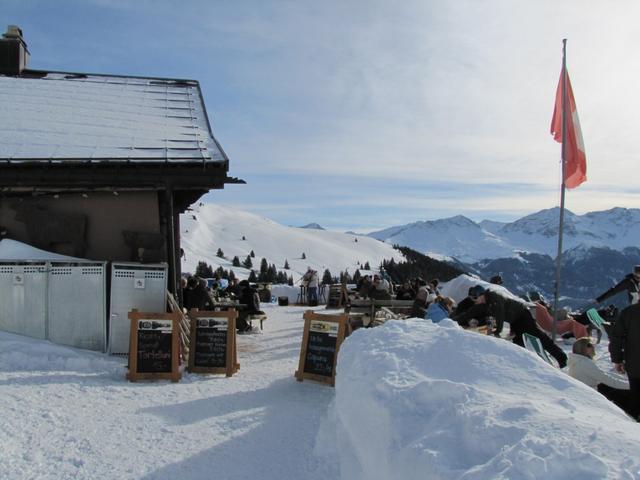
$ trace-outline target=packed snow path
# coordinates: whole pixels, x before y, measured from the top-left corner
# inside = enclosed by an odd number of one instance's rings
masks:
[[[335,466],[321,464],[312,453],[319,425],[334,394],[333,388],[311,382],[298,383],[294,377],[298,362],[303,323],[303,308],[277,309],[266,305],[269,319],[265,324],[265,334],[238,335],[238,357],[242,368],[235,376],[184,374],[180,383],[173,384],[167,381],[131,383],[125,379],[125,360],[63,347],[0,332],[0,409],[3,413],[0,425],[0,479],[138,478],[159,479],[187,478],[192,479],[228,478],[235,479],[336,478]]]

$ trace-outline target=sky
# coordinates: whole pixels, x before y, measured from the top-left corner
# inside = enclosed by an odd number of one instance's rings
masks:
[[[637,111],[640,95],[634,80],[640,73],[637,28],[640,4],[633,1],[410,0],[406,1],[227,1],[4,0],[0,28],[12,23],[21,26],[31,54],[30,69],[184,78],[199,80],[214,134],[230,159],[230,175],[248,182],[207,194],[203,201],[230,204],[289,226],[316,222],[328,229],[365,232],[402,224],[462,214],[474,220],[511,221],[530,213],[560,205],[560,145],[552,140],[549,130],[562,59],[562,39],[567,37],[567,61],[587,153],[588,182],[567,192],[566,208],[578,214],[617,207],[640,208],[640,156],[636,144],[640,131]]]

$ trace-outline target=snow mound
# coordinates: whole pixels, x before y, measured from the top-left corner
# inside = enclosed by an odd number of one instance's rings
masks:
[[[31,338],[0,331],[0,371],[57,372],[69,372],[93,375],[102,375],[106,374],[121,378],[124,376],[125,371],[122,365],[123,361],[116,357],[109,357],[99,353],[52,344],[50,342]]]
[[[341,478],[351,479],[477,479],[500,478],[518,479],[551,478],[636,478],[640,471],[640,447],[637,442],[637,424],[598,393],[550,366],[526,350],[503,340],[464,331],[450,320],[437,325],[417,319],[393,321],[374,329],[360,329],[347,339],[341,348],[336,379],[336,395],[329,416],[319,434],[316,449],[318,454],[332,456],[339,460]]]

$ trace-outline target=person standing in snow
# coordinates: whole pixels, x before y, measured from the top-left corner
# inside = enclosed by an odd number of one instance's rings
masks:
[[[635,303],[622,310],[618,319],[612,327],[609,337],[609,349],[611,360],[614,364],[616,371],[623,374],[627,374],[630,389],[629,412],[633,418],[640,421],[640,303]]]
[[[499,337],[505,321],[510,324],[511,331],[514,335],[513,343],[524,347],[523,334],[527,333],[538,338],[544,349],[556,359],[561,369],[567,365],[567,356],[543,331],[539,329],[533,317],[527,307],[519,301],[504,297],[495,292],[488,290],[481,285],[477,285],[469,289],[469,296],[474,302],[474,306],[460,314],[456,314],[451,318],[464,327],[472,318],[489,317],[494,317],[496,322],[494,335]]]
[[[309,306],[318,306],[318,291],[319,277],[317,272],[310,267],[309,266],[307,271],[303,277],[303,281],[306,282],[307,292],[307,300]]]
[[[580,381],[593,388],[624,410],[627,411],[629,404],[629,384],[605,372],[599,368],[593,359],[595,356],[595,346],[591,338],[587,337],[577,338],[572,347],[572,354],[569,354],[568,363],[568,372],[570,376]]]
[[[640,265],[635,265],[633,272],[627,275],[617,284],[596,298],[596,303],[601,303],[608,298],[611,297],[620,292],[627,291],[629,304],[639,303],[640,299]]]

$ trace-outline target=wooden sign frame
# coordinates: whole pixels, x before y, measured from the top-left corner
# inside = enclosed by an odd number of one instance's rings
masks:
[[[295,377],[299,381],[306,379],[328,384],[334,387],[335,383],[336,364],[340,347],[345,338],[348,314],[332,315],[325,315],[316,313],[313,311],[309,310],[304,313],[304,328],[298,368],[295,373]],[[314,373],[304,372],[308,350],[309,336],[312,331],[314,322],[323,322],[318,325],[323,327],[327,323],[337,324],[335,351],[333,358],[332,371],[331,377]]]
[[[225,374],[229,378],[241,368],[237,358],[236,331],[236,320],[238,316],[237,310],[231,309],[224,311],[202,311],[193,309],[187,313],[190,319],[190,344],[187,370],[191,373],[212,374]],[[198,320],[205,319],[214,319],[217,318],[226,318],[227,324],[226,362],[225,367],[204,367],[195,365],[197,325]]]
[[[130,323],[129,370],[126,377],[129,381],[167,379],[177,383],[181,379],[181,374],[179,369],[180,357],[180,341],[179,337],[180,329],[179,325],[180,313],[168,313],[140,312],[133,310],[128,313]],[[152,321],[155,320],[171,320],[172,324],[171,339],[171,372],[138,372],[138,322],[142,320]]]

